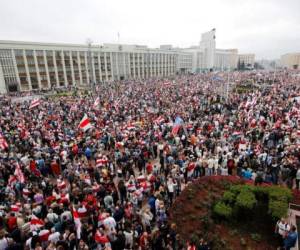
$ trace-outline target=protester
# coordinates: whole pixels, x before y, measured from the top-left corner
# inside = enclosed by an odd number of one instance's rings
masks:
[[[29,249],[123,249],[192,249],[196,248],[194,242],[184,247],[176,231],[176,225],[169,225],[168,210],[188,183],[205,175],[237,175],[259,185],[263,183],[278,184],[299,188],[299,139],[300,105],[299,101],[300,89],[296,84],[300,80],[293,71],[279,71],[274,79],[269,72],[261,72],[262,77],[245,93],[240,94],[233,90],[258,78],[255,72],[232,72],[229,76],[233,83],[228,97],[216,93],[225,83],[224,73],[209,73],[186,76],[175,76],[172,82],[167,79],[151,79],[143,81],[125,81],[99,85],[90,93],[86,95],[45,97],[36,101],[16,102],[13,96],[1,96],[0,101],[0,175],[1,179],[0,200],[0,250],[19,243]],[[288,247],[294,236],[293,229],[283,231],[287,237],[284,244]],[[209,249],[209,244],[203,239],[196,244],[202,249]],[[219,75],[220,81],[212,80],[215,74]],[[266,88],[263,78],[269,82]],[[281,223],[278,232],[282,232]]]

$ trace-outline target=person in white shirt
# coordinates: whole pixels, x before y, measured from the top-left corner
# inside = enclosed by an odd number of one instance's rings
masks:
[[[134,234],[132,230],[131,229],[127,229],[124,231],[125,239],[125,246],[128,247],[130,248],[128,249],[132,249],[133,247]]]
[[[3,236],[1,237],[0,235],[1,239],[0,237],[0,250],[4,250],[8,247],[9,243],[8,237],[7,239],[5,236]]]
[[[111,232],[114,232],[116,227],[116,222],[114,218],[110,216],[108,217],[106,219],[105,218],[103,222],[104,226]]]
[[[49,211],[47,215],[47,219],[52,223],[56,223],[58,220],[58,215],[52,212],[54,211],[51,209],[49,209]]]
[[[290,225],[286,222],[284,218],[280,218],[282,219],[277,222],[275,232],[279,234],[282,238],[282,239],[285,238],[290,230]]]
[[[207,175],[209,176],[213,175],[214,161],[215,160],[211,157],[210,157],[207,162],[208,164],[208,170],[207,168],[208,172]]]
[[[72,220],[72,213],[70,211],[66,211],[64,212],[60,215],[61,221],[65,221]]]
[[[172,178],[169,178],[167,184],[168,194],[170,203],[171,205],[173,201],[174,191],[174,183]]]
[[[217,170],[219,166],[219,159],[216,155],[213,159],[213,165],[214,173],[217,173]]]
[[[228,176],[228,168],[226,167],[221,167],[221,175],[224,176]]]
[[[60,233],[59,232],[55,232],[55,230],[53,227],[51,230],[51,234],[49,235],[48,240],[49,241],[53,243],[57,243],[58,242],[60,237]]]

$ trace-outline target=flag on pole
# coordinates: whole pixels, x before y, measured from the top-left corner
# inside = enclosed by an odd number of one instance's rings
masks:
[[[85,114],[81,121],[80,122],[78,127],[84,131],[85,132],[92,127],[92,126],[89,119],[87,115]]]
[[[99,107],[100,102],[100,98],[98,97],[97,97],[93,105],[93,108],[96,109]]]
[[[177,116],[173,125],[172,132],[173,136],[176,136],[180,128],[184,122],[182,118],[179,116]]]
[[[78,213],[74,207],[72,210],[72,212],[73,216],[76,230],[77,238],[78,239],[82,238],[81,237],[81,226],[82,226],[79,215],[78,214]]]
[[[14,174],[19,182],[22,183],[26,182],[25,181],[25,178],[20,166],[19,163],[16,163],[16,166]]]
[[[32,101],[30,105],[29,109],[31,109],[40,105],[41,104],[41,100],[39,99],[36,99],[32,100]]]

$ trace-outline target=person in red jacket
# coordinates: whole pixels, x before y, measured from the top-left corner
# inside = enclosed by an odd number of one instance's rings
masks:
[[[77,144],[74,144],[72,147],[72,152],[75,157],[78,153],[79,151]]]
[[[58,163],[56,163],[58,162],[54,160],[51,164],[51,168],[52,172],[55,176],[59,176],[61,173],[60,167]]]
[[[15,217],[14,213],[10,213],[10,214],[7,219],[7,227],[9,232],[12,232],[17,226],[17,217]]]
[[[144,232],[142,236],[141,236],[139,241],[139,245],[141,249],[141,250],[145,250],[149,248],[149,237],[147,232]]]
[[[152,173],[153,169],[153,167],[151,163],[148,163],[146,166],[146,170],[148,175]]]

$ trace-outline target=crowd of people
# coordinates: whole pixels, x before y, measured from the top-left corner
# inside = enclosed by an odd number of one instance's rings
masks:
[[[299,148],[300,130],[300,89],[298,85],[300,78],[296,71],[279,71],[275,74],[267,72],[228,72],[231,83],[229,93],[223,92],[227,74],[211,73],[175,77],[171,79],[151,79],[142,81],[132,80],[99,85],[88,95],[83,95],[48,97],[33,101],[17,102],[10,96],[1,96],[0,104],[0,250],[10,249],[53,250],[95,249],[99,250],[164,249],[194,249],[189,243],[181,241],[175,224],[168,220],[168,210],[186,185],[194,179],[206,175],[237,175],[252,180],[257,184],[264,182],[285,185],[291,188],[299,188],[300,178],[300,152]],[[202,239],[199,243],[201,250],[210,249],[209,243]],[[251,89],[240,88],[244,83],[251,84]]]

